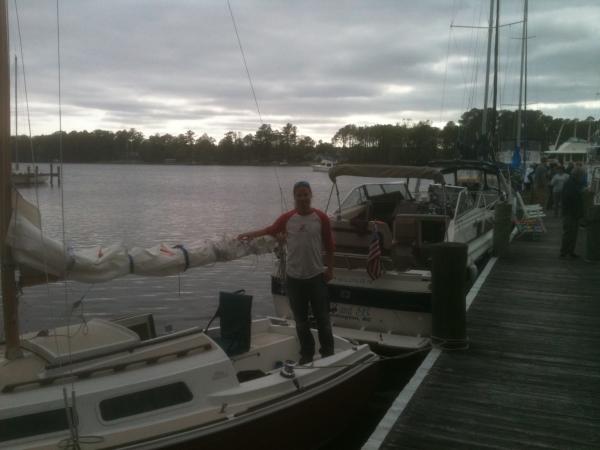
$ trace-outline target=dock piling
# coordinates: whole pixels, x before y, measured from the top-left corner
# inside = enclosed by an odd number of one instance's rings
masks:
[[[586,229],[585,233],[586,237],[585,242],[585,250],[584,254],[585,260],[591,262],[600,261],[600,205],[595,205],[592,203],[587,209],[585,219],[586,225]]]
[[[445,349],[459,350],[467,348],[466,324],[466,288],[467,274],[466,270],[468,245],[462,243],[442,243],[432,246],[432,343]]]
[[[512,230],[512,219],[511,221],[512,208],[510,204],[506,202],[501,202],[496,205],[494,210],[495,214],[495,218],[493,240],[493,251],[494,255],[501,258],[507,256],[509,252],[510,235]]]

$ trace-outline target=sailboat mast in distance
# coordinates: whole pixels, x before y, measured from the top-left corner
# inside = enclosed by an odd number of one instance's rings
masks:
[[[18,318],[18,307],[16,297],[15,269],[10,248],[6,243],[6,237],[12,212],[11,186],[10,182],[12,174],[10,140],[10,74],[9,53],[8,20],[6,0],[0,0],[0,176],[0,249],[3,314],[5,335],[5,358],[10,359],[16,359],[22,356],[20,348]]]

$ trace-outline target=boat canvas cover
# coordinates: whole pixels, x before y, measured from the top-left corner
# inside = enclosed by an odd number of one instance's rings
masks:
[[[14,260],[26,269],[30,269],[62,279],[67,277],[72,280],[87,283],[103,282],[130,274],[149,276],[166,276],[180,273],[189,268],[238,259],[250,255],[257,255],[272,252],[276,245],[276,240],[268,236],[245,242],[228,235],[199,241],[186,245],[177,246],[162,244],[149,248],[132,247],[128,248],[119,244],[80,249],[65,246],[62,242],[45,236],[42,231],[40,211],[16,192],[13,196],[13,214],[7,236],[7,244],[11,247]]]
[[[428,179],[441,184],[445,183],[443,175],[439,169],[425,166],[421,167],[417,166],[401,166],[379,165],[354,165],[346,164],[339,165],[329,170],[329,177],[334,183],[337,177],[345,175],[352,176],[382,178],[411,178]]]

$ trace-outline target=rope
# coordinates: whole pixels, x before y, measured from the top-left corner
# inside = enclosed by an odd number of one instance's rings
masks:
[[[257,98],[252,80],[248,66],[243,48],[234,16],[229,0],[227,0],[227,3],[230,15],[235,33],[242,58],[254,100],[258,114],[261,125],[264,123],[261,114]]]
[[[285,197],[278,174],[277,168],[275,166],[274,169],[277,181],[280,194],[280,201],[282,212],[282,213],[288,210],[287,203]]]
[[[388,357],[383,355],[379,355],[379,358],[375,360],[365,361],[359,361],[347,364],[336,364],[321,366],[316,365],[312,364],[298,365],[294,366],[294,369],[303,369],[326,368],[342,368],[358,366],[365,365],[371,365],[386,361],[399,360],[405,359],[420,353],[427,352],[431,350],[434,346],[429,345],[422,348],[409,352],[398,355]]]

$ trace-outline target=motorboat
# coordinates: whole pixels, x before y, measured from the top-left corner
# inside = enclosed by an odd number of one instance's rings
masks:
[[[329,170],[335,166],[335,165],[334,161],[324,159],[318,164],[312,165],[312,167],[313,171],[318,172],[329,172]]]
[[[336,245],[335,258],[335,277],[328,285],[334,334],[381,347],[405,350],[416,349],[429,345],[431,330],[431,250],[433,245],[442,242],[459,242],[468,244],[468,271],[472,279],[476,278],[477,264],[492,250],[494,206],[508,196],[509,188],[501,172],[494,164],[476,161],[434,161],[429,167],[340,165],[328,172],[332,181],[343,175],[396,179],[392,181],[361,184],[350,191],[330,217]],[[272,279],[272,292],[277,315],[283,317],[292,317],[285,290],[281,267],[277,264]],[[375,234],[380,243],[383,275],[373,280],[366,270],[369,250]]]

